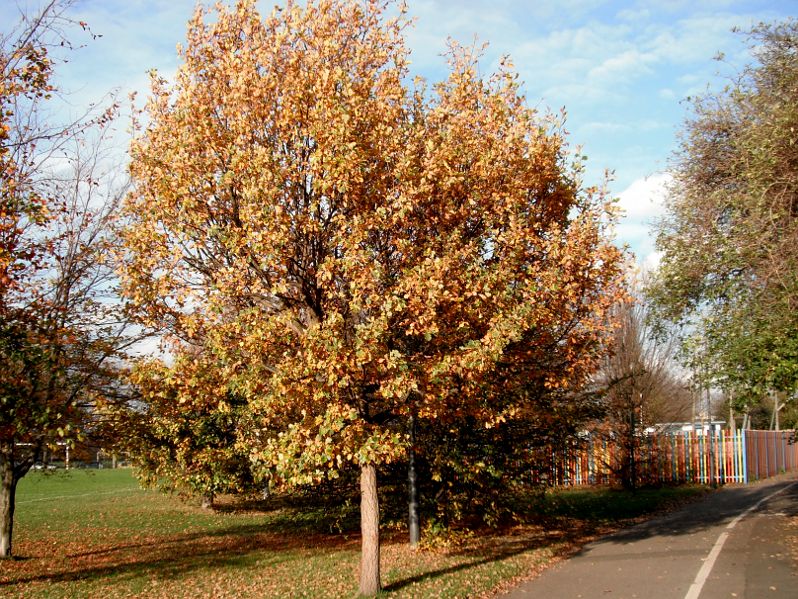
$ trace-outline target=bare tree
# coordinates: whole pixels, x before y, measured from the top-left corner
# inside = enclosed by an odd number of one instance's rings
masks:
[[[118,169],[108,162],[104,149],[113,108],[67,125],[47,122],[47,105],[58,91],[49,83],[53,65],[49,50],[54,43],[60,47],[68,21],[64,15],[70,3],[53,0],[34,16],[23,15],[17,29],[0,39],[0,250],[0,464],[0,557],[11,556],[16,484],[44,454],[58,442],[72,442],[96,430],[105,405],[119,396],[117,377],[126,347],[133,341],[119,301],[115,297],[115,277],[110,253],[115,244],[117,210],[126,186],[114,176]]]
[[[676,362],[677,341],[675,337],[665,338],[654,333],[649,305],[641,290],[641,282],[633,280],[630,285],[633,291],[632,296],[615,307],[616,326],[614,352],[605,356],[600,370],[599,383],[605,390],[606,426],[609,432],[619,440],[623,448],[624,459],[621,464],[621,479],[626,487],[635,487],[637,475],[636,451],[642,431],[648,426],[658,423],[683,419],[689,412],[691,400],[685,384],[680,379]]]

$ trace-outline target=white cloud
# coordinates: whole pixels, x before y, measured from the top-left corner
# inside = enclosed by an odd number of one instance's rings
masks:
[[[625,211],[626,219],[636,221],[648,221],[664,214],[664,206],[667,195],[667,187],[672,181],[672,176],[668,173],[660,173],[636,180],[619,195],[619,205]]]
[[[646,30],[640,40],[641,46],[664,62],[685,64],[698,62],[705,63],[719,50],[729,45],[731,28],[740,24],[741,16],[729,14],[701,14],[681,19],[665,29],[652,23]]]
[[[662,258],[662,252],[654,251],[645,256],[642,261],[644,272],[650,272],[655,270],[658,268]]]
[[[483,0],[471,0],[455,3],[437,0],[420,0],[410,4],[410,17],[415,19],[414,26],[407,31],[407,45],[411,50],[411,59],[414,71],[421,71],[428,75],[443,69],[446,62],[440,56],[447,50],[447,39],[451,38],[462,44],[470,44],[476,39],[478,43],[491,42],[496,45],[487,50],[485,63],[489,63],[501,54],[506,52],[506,45],[498,42],[502,40],[520,40],[524,35],[513,16],[513,3],[508,0],[502,0],[488,7]]]
[[[629,131],[630,127],[628,123],[609,121],[595,121],[586,123],[579,129],[583,133],[617,134],[617,133]]]
[[[664,214],[668,187],[672,181],[672,176],[668,173],[658,173],[647,177],[638,179],[619,194],[619,206],[626,212],[616,228],[616,239],[621,244],[628,245],[637,257],[638,262],[645,268],[655,268],[661,258],[655,248],[655,240],[653,224],[656,219]]]
[[[609,134],[614,134],[636,132],[650,132],[660,130],[666,126],[661,121],[654,119],[644,119],[642,120],[602,121],[595,121],[589,122],[581,126],[579,130],[581,134],[590,134],[594,133]]]
[[[605,85],[614,82],[623,82],[639,75],[652,73],[650,65],[656,61],[656,57],[652,54],[642,53],[636,49],[629,49],[610,57],[591,69],[587,75],[592,82]]]
[[[636,221],[622,220],[616,227],[617,240],[622,244],[629,245],[638,254],[640,244],[649,237],[650,227],[642,222]]]
[[[640,8],[638,9],[622,9],[615,15],[619,20],[633,22],[642,22],[648,20],[651,14],[647,8]]]

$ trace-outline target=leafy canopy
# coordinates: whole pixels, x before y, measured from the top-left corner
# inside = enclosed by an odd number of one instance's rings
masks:
[[[485,428],[511,418],[530,417],[540,393],[568,393],[595,368],[606,338],[608,310],[620,290],[620,252],[609,242],[613,209],[600,190],[581,188],[578,165],[569,165],[564,137],[556,122],[528,108],[509,64],[487,80],[479,77],[475,52],[453,45],[449,54],[450,77],[428,91],[421,82],[409,90],[404,16],[387,20],[383,4],[326,0],[301,5],[291,3],[262,19],[252,1],[218,9],[210,23],[200,9],[190,23],[181,66],[172,85],[155,74],[145,121],[132,147],[134,189],[126,205],[131,224],[124,237],[129,256],[123,272],[124,291],[143,322],[168,333],[175,347],[209,346],[229,389],[250,403],[250,418],[240,426],[254,461],[286,482],[305,484],[354,465],[388,462],[403,454],[406,444],[403,423],[412,411],[421,419],[460,423],[466,415]]]
[[[693,114],[685,125],[683,143],[674,160],[675,181],[666,217],[660,225],[657,244],[663,255],[658,281],[653,290],[664,315],[674,321],[690,322],[697,338],[688,349],[713,380],[747,394],[760,394],[769,389],[794,391],[798,382],[798,198],[798,171],[796,167],[796,130],[798,123],[798,22],[790,20],[780,23],[759,25],[750,32],[751,48],[757,62],[747,66],[723,92],[700,97],[693,104]]]

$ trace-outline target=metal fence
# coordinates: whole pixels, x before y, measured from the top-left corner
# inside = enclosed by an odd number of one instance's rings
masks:
[[[542,466],[533,474],[537,481],[558,485],[618,484],[634,475],[635,485],[646,485],[668,483],[746,483],[798,469],[798,448],[795,431],[724,430],[705,434],[701,431],[689,431],[636,437],[634,444],[634,460],[630,458],[629,444],[624,444],[610,437],[595,435],[566,448],[544,450],[538,462]]]

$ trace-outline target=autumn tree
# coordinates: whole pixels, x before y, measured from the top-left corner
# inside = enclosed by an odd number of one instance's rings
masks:
[[[314,483],[354,467],[360,469],[362,544],[360,592],[370,596],[380,589],[377,468],[406,454],[409,420],[473,424],[488,429],[508,420],[536,417],[536,393],[577,387],[596,367],[606,338],[608,313],[620,286],[620,252],[608,241],[612,212],[601,191],[581,187],[579,165],[569,166],[564,138],[557,124],[527,107],[509,64],[487,80],[478,75],[476,53],[453,45],[449,55],[450,76],[431,90],[409,91],[403,16],[388,20],[383,3],[324,0],[300,5],[292,3],[262,19],[252,2],[239,2],[232,10],[220,7],[208,22],[200,9],[190,23],[181,65],[172,84],[156,75],[142,127],[131,149],[134,189],[127,202],[125,292],[143,324],[166,333],[176,348],[209,343],[227,387],[248,400],[251,415],[240,427],[254,464],[285,485]]]
[[[63,32],[71,23],[63,14],[69,3],[52,1],[0,39],[0,407],[0,557],[11,556],[16,484],[46,451],[60,441],[70,442],[97,426],[98,407],[117,396],[116,375],[120,350],[127,344],[126,325],[111,299],[113,270],[106,259],[114,242],[113,219],[122,194],[111,173],[104,173],[103,128],[111,113],[101,113],[70,124],[47,122],[45,106],[56,91],[50,81],[55,62],[50,49],[69,47]],[[86,136],[89,130],[97,132],[93,139]]]
[[[798,118],[798,25],[793,19],[780,23],[758,25],[749,34],[755,62],[747,67],[720,93],[703,95],[694,101],[691,115],[685,124],[682,144],[674,160],[674,182],[665,219],[660,223],[657,244],[664,255],[654,291],[663,315],[671,320],[686,324],[688,334],[699,339],[688,348],[712,383],[730,392],[739,410],[755,404],[772,391],[790,396],[798,384],[798,216],[796,194],[798,187],[795,153]]]

